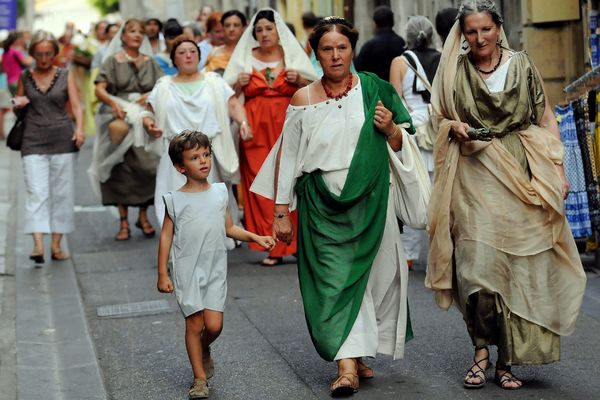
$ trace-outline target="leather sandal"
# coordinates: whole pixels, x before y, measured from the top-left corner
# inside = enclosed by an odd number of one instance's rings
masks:
[[[147,239],[155,236],[155,230],[149,222],[147,221],[142,222],[142,221],[138,219],[135,224],[135,227],[139,228]]]
[[[128,226],[128,224],[125,228],[122,223],[125,221],[129,221],[128,220],[126,216],[124,217],[120,217],[120,221],[121,225],[119,230],[115,238],[116,241],[125,241],[130,239],[131,237],[131,232]]]
[[[467,389],[477,389],[481,388],[485,385],[487,381],[486,370],[490,368],[491,364],[489,361],[489,350],[488,355],[484,358],[478,361],[472,360],[475,362],[467,372],[466,376],[463,382],[463,386]],[[470,379],[478,379],[481,381],[477,383],[469,382]],[[487,365],[486,368],[482,368],[481,363],[487,361]]]
[[[358,377],[362,380],[367,379],[371,379],[374,377],[374,373],[373,369],[365,364],[362,359],[358,358],[357,361],[357,368],[358,366],[357,373]]]
[[[359,386],[359,379],[358,375],[353,373],[348,372],[340,375],[337,378],[330,386],[331,397],[348,396],[358,392]],[[347,383],[342,382],[344,379]]]
[[[505,372],[498,376],[497,372],[494,381],[498,386],[505,390],[516,390],[520,389],[523,385],[522,381],[517,378],[513,375],[509,366],[497,366],[496,371],[500,370],[504,370]],[[509,386],[510,383],[517,383],[517,386]]]

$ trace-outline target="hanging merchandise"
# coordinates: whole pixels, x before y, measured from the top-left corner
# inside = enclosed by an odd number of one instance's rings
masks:
[[[592,230],[584,170],[582,155],[577,135],[577,130],[573,110],[570,104],[566,106],[557,106],[555,112],[559,126],[561,137],[564,147],[564,168],[567,179],[570,185],[570,191],[565,202],[565,212],[572,232],[574,237],[588,237],[592,235]]]

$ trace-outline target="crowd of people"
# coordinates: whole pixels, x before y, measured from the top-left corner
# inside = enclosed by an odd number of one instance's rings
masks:
[[[56,261],[70,258],[61,248],[61,236],[73,231],[73,180],[77,152],[87,136],[94,136],[89,177],[101,204],[118,207],[117,242],[130,240],[129,207],[139,209],[135,225],[149,239],[157,234],[148,210],[153,205],[160,227],[158,290],[175,294],[186,321],[186,345],[194,377],[189,398],[208,398],[208,381],[215,369],[209,346],[221,333],[226,293],[227,249],[248,240],[250,250],[268,251],[261,264],[270,268],[296,256],[301,291],[309,333],[320,357],[337,363],[337,375],[330,388],[332,396],[356,393],[360,380],[375,376],[365,359],[380,353],[403,358],[405,342],[414,337],[408,309],[408,272],[430,241],[425,285],[435,291],[438,305],[447,310],[453,302],[462,313],[476,353],[462,385],[470,389],[484,387],[490,362],[490,346],[498,347],[495,382],[505,390],[519,389],[523,383],[510,371],[513,365],[554,363],[560,359],[560,336],[572,334],[582,299],[586,278],[564,214],[563,200],[570,190],[562,166],[563,151],[558,128],[537,69],[526,53],[510,49],[503,28],[503,20],[492,0],[465,1],[460,9],[441,9],[434,23],[424,16],[409,17],[405,39],[394,32],[394,13],[386,5],[374,9],[375,35],[356,52],[359,33],[348,20],[338,17],[319,18],[309,11],[302,18],[307,41],[301,44],[288,24],[273,8],[260,9],[249,21],[241,11],[202,8],[197,25],[187,26],[174,19],[129,19],[121,24],[97,22],[92,34],[75,46],[72,23],[58,40],[48,32],[12,32],[4,42],[2,63],[6,84],[0,88],[0,108],[24,113],[25,127],[21,151],[27,193],[25,232],[33,235],[32,261],[44,263],[43,234],[52,234],[51,257]]]

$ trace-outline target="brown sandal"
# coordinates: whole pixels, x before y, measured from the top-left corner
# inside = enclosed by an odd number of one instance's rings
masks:
[[[374,377],[374,373],[373,369],[365,364],[362,359],[358,358],[357,361],[357,368],[358,366],[357,373],[359,379],[371,379]]]
[[[344,373],[337,377],[337,379],[330,385],[331,396],[335,397],[342,396],[348,396],[358,392],[359,386],[359,382],[358,375],[348,372],[349,373]],[[345,379],[348,383],[346,384],[341,381]]]
[[[138,219],[135,224],[135,227],[139,228],[142,232],[146,238],[151,238],[155,236],[155,230],[149,222],[147,221],[142,222],[142,221]]]
[[[128,221],[127,217],[126,216],[124,217],[120,217],[120,224],[121,222],[120,228],[115,238],[116,241],[125,241],[130,239],[131,237],[131,231],[130,231],[128,223],[127,224],[127,226],[123,226],[123,222],[127,222]]]

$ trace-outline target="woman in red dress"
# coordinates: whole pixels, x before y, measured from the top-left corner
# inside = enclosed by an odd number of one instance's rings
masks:
[[[246,228],[261,235],[272,235],[273,218],[280,217],[273,214],[273,201],[250,192],[249,188],[263,163],[279,136],[282,130],[287,108],[295,91],[317,78],[308,58],[279,15],[271,9],[261,9],[254,17],[249,32],[245,32],[233,54],[224,76],[239,94],[243,93],[248,121],[254,133],[254,137],[241,137],[240,150],[240,169],[244,200],[244,215]],[[288,245],[279,241],[262,262],[264,266],[273,266],[282,263],[282,257],[294,254],[296,250],[296,241]],[[264,251],[263,247],[250,245],[251,250]]]

